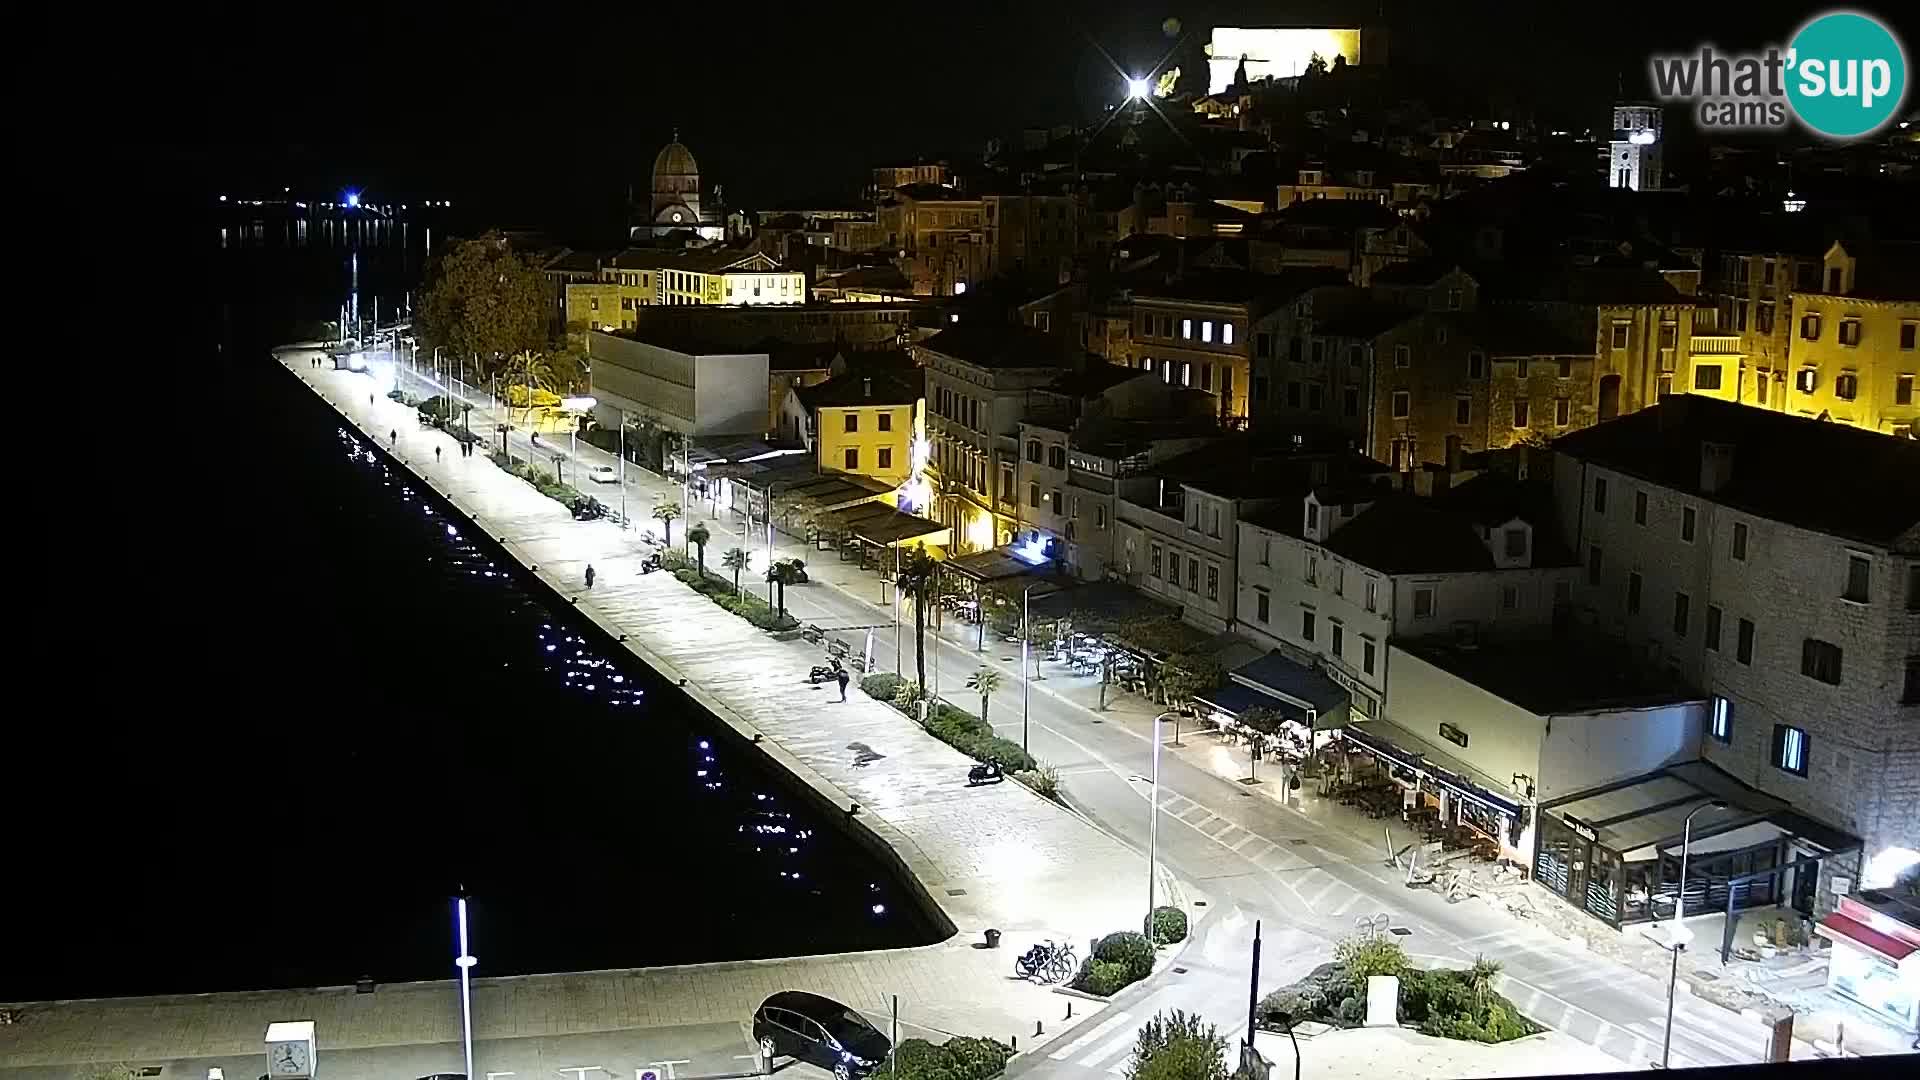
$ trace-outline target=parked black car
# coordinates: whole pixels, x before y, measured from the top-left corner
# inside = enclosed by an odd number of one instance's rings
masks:
[[[827,997],[800,991],[784,991],[768,997],[753,1015],[753,1034],[768,1065],[779,1055],[787,1055],[831,1070],[839,1080],[849,1080],[869,1074],[885,1060],[891,1049],[891,1041],[857,1012]]]

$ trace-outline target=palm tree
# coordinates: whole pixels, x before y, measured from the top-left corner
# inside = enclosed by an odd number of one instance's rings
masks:
[[[979,694],[981,701],[981,720],[987,722],[990,695],[1000,688],[1002,677],[998,670],[982,664],[967,680],[966,687]]]
[[[1498,961],[1488,959],[1483,955],[1476,955],[1475,961],[1468,972],[1468,983],[1474,997],[1476,1009],[1484,1011],[1488,1000],[1493,992],[1492,984],[1499,975],[1503,965]]]
[[[736,546],[723,553],[722,560],[722,565],[733,572],[733,579],[736,595],[740,593],[740,573],[747,568],[750,560],[750,555],[744,548]]]
[[[930,556],[922,543],[901,558],[895,588],[913,599],[915,634],[915,658],[918,685],[927,686],[924,656],[924,638],[926,626],[926,611],[937,591],[939,563]]]
[[[777,586],[777,597],[776,608],[778,616],[784,620],[786,614],[784,608],[784,589],[790,584],[798,584],[800,568],[795,565],[798,560],[776,560],[767,572],[766,579]]]
[[[709,531],[704,523],[697,523],[686,531],[686,540],[695,547],[697,555],[697,563],[701,577],[704,581],[704,550],[711,537]]]
[[[679,503],[666,496],[661,496],[651,512],[652,517],[663,522],[665,533],[665,541],[667,545],[671,546],[671,526],[673,521],[681,516],[682,511]]]
[[[526,412],[523,420],[530,419],[534,404],[534,391],[541,390],[551,392],[556,384],[556,376],[552,363],[542,354],[526,351],[514,354],[508,361],[502,373],[502,378],[510,388],[517,383],[524,388],[526,396]]]

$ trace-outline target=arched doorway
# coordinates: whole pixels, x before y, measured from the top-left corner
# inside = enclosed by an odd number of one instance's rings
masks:
[[[1598,419],[1603,422],[1617,417],[1620,412],[1621,378],[1620,374],[1607,374],[1602,377],[1599,383],[1598,402]]]

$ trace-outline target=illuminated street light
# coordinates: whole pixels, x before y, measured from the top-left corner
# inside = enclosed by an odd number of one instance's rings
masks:
[[[1692,933],[1683,926],[1685,893],[1692,818],[1701,811],[1726,809],[1728,804],[1725,800],[1715,799],[1694,809],[1685,816],[1680,864],[1680,876],[1676,893],[1674,918],[1670,926],[1668,944],[1671,954],[1671,968],[1667,999],[1667,1011],[1661,1063],[1662,1070],[1669,1068],[1674,1004],[1677,982],[1677,968],[1680,954],[1692,938]]]
[[[468,940],[467,903],[465,896],[456,897],[459,944],[459,953],[455,962],[460,971],[463,1036],[466,1076],[470,1078],[474,1075],[471,1024],[470,970],[478,961],[470,952]]]
[[[1162,722],[1174,713],[1162,712],[1153,720],[1153,735],[1150,808],[1149,849],[1148,913],[1145,925],[1150,932],[1152,913],[1155,906],[1155,877],[1157,866],[1157,839],[1159,812],[1158,793]]]
[[[1150,83],[1148,79],[1139,77],[1129,77],[1126,84],[1128,99],[1144,99],[1150,94]]]

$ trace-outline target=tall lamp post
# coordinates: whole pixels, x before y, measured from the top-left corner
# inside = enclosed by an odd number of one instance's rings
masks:
[[[1037,582],[1026,587],[1022,592],[1022,748],[1025,753],[1028,749],[1028,704],[1031,675],[1028,662],[1031,631],[1029,612],[1030,590],[1041,583]]]
[[[1153,724],[1153,735],[1150,806],[1148,904],[1147,922],[1149,927],[1156,900],[1157,842],[1159,811],[1158,803],[1159,769],[1161,741],[1161,724],[1171,713],[1163,712],[1155,717]]]
[[[470,951],[468,937],[467,900],[465,896],[456,897],[459,952],[455,962],[460,972],[463,1042],[466,1077],[474,1077],[471,1020],[470,971],[477,961]]]
[[[1677,980],[1678,960],[1692,934],[1683,926],[1685,894],[1692,819],[1700,812],[1711,809],[1725,809],[1728,804],[1723,800],[1715,799],[1696,808],[1687,814],[1684,823],[1679,878],[1675,901],[1675,913],[1669,932],[1671,967],[1667,999],[1667,1010],[1661,1064],[1663,1070],[1670,1066],[1671,1037]]]

